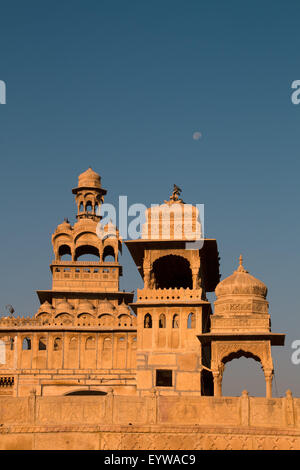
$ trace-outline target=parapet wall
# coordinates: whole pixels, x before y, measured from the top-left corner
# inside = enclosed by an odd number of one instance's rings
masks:
[[[300,398],[285,397],[272,399],[243,396],[239,397],[179,397],[153,396],[143,397],[106,395],[106,396],[40,397],[0,397],[0,449],[153,449],[188,450],[201,449],[260,449],[300,449]]]

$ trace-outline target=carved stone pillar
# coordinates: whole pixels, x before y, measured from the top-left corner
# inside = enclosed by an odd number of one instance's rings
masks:
[[[213,371],[214,389],[214,396],[219,397],[223,396],[222,395],[222,377],[220,372],[218,371]]]
[[[273,371],[271,370],[266,370],[265,372],[266,390],[266,398],[272,398],[272,387]]]
[[[192,271],[192,275],[193,289],[197,289],[198,287],[198,269],[193,269]]]
[[[150,287],[150,269],[144,269],[144,288],[145,288],[149,289]]]

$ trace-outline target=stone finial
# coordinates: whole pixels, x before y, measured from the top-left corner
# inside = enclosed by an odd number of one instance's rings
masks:
[[[242,253],[239,258],[239,265],[236,271],[239,272],[249,273],[248,272],[244,267],[243,264],[243,258]]]
[[[183,203],[183,200],[179,197],[182,191],[175,183],[173,186],[173,190],[171,195],[169,199],[169,201],[163,201],[168,204],[177,203]]]
[[[248,397],[249,395],[248,396],[248,391],[247,390],[243,390],[242,393],[242,397]]]

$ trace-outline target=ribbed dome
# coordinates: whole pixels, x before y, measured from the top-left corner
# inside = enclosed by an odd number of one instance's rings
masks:
[[[42,305],[41,303],[40,309],[39,307],[38,313],[44,313],[42,312],[51,313],[53,312],[53,308],[51,304],[47,301],[45,301]]]
[[[43,308],[45,310],[50,310],[48,309],[52,310],[53,308],[51,304],[47,301],[46,301],[42,304],[41,304],[40,308]]]
[[[72,310],[73,308],[73,306],[67,301],[65,300],[61,302],[57,305],[56,310],[59,311],[65,311]]]
[[[130,310],[129,306],[125,304],[124,300],[123,298],[123,302],[119,305],[118,309],[118,313],[121,314],[129,314],[131,313]]]
[[[78,187],[90,187],[101,188],[101,180],[100,175],[95,172],[90,168],[78,176]]]
[[[248,273],[248,271],[243,267],[242,262],[242,256],[240,256],[240,264],[236,271],[230,276],[221,281],[217,286],[215,290],[216,295],[218,299],[223,296],[234,295],[247,295],[260,296],[266,299],[267,292],[267,288],[264,283]]]
[[[112,315],[115,311],[115,308],[113,304],[106,299],[104,301],[100,303],[98,309],[100,313],[112,313]]]
[[[94,306],[93,305],[90,301],[86,300],[84,300],[80,302],[78,306],[78,312],[89,312],[94,310]]]

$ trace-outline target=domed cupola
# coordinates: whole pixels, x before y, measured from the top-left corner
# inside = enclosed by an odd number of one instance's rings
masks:
[[[215,308],[215,312],[211,317],[211,332],[235,332],[242,331],[246,332],[255,331],[270,331],[270,317],[268,313],[268,301],[266,300],[267,288],[265,284],[253,276],[244,268],[242,257],[241,255],[238,269],[230,276],[221,281],[216,287],[215,292],[217,299],[214,304]]]
[[[68,219],[66,217],[63,222],[57,226],[56,231],[61,231],[61,232],[65,231],[69,231],[72,230],[72,227]]]
[[[90,166],[88,169],[79,175],[78,180],[78,187],[84,188],[82,187],[95,188],[101,188],[101,178],[99,174],[94,171]]]
[[[262,297],[265,299],[267,295],[267,288],[264,283],[253,276],[244,268],[243,264],[242,254],[239,261],[239,265],[236,271],[230,276],[221,281],[217,286],[215,290],[215,294],[218,299],[225,296],[244,295],[248,295]]]
[[[51,304],[47,301],[43,302],[45,303],[42,303],[39,309],[39,313],[44,312],[49,313],[53,313],[53,309],[54,310]]]
[[[54,310],[51,304],[47,301],[45,301],[45,302],[41,304],[39,309],[35,317],[47,321],[45,320],[50,320],[52,313],[53,315]]]

